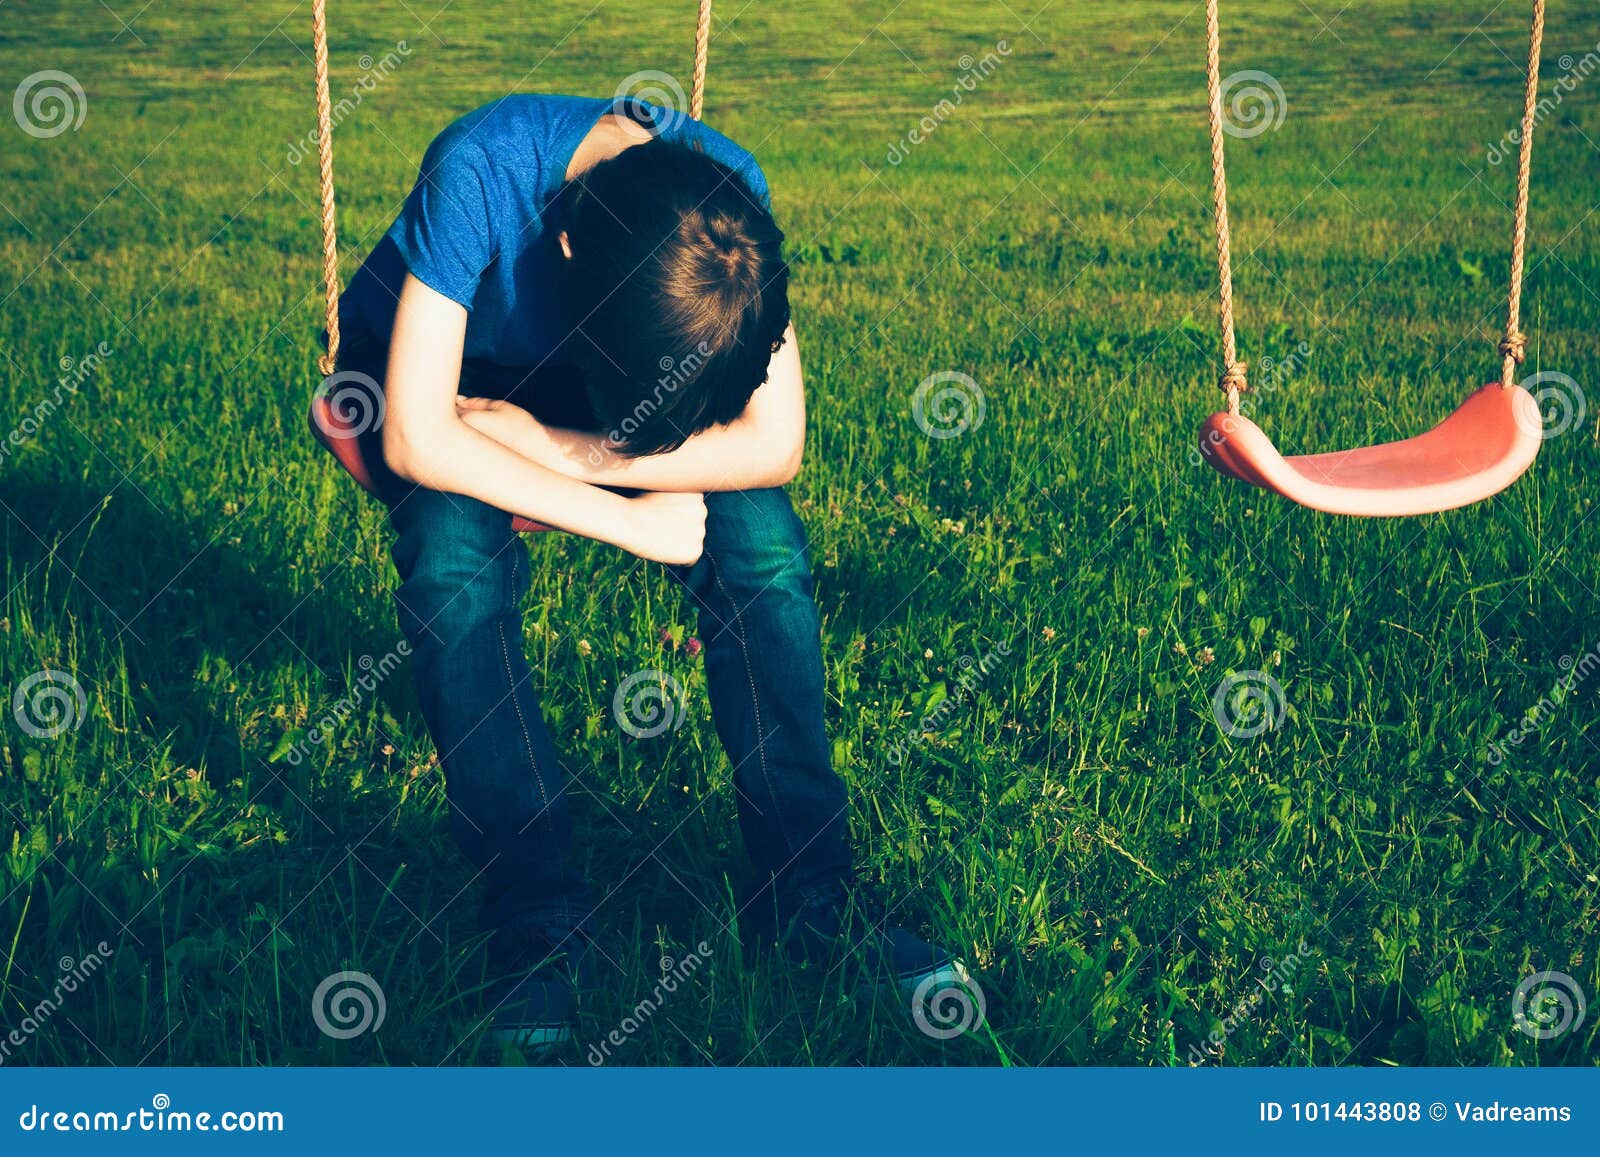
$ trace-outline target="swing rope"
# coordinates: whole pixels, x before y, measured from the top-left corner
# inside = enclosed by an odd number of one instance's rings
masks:
[[[1219,384],[1226,394],[1228,413],[1238,415],[1240,394],[1248,390],[1247,365],[1238,361],[1234,318],[1231,255],[1231,232],[1228,215],[1225,158],[1224,116],[1221,91],[1218,0],[1207,0],[1206,21],[1207,49],[1207,73],[1215,229],[1220,298],[1219,312],[1225,372]]]
[[[332,107],[330,91],[326,0],[312,0],[313,52],[318,149],[325,317],[327,349],[318,359],[319,370],[325,378],[335,372],[340,345],[339,312],[340,291],[332,139]],[[702,117],[713,0],[699,0],[694,50],[694,65],[690,114],[696,121]]]
[[[1234,315],[1231,255],[1231,234],[1227,203],[1224,114],[1221,90],[1218,0],[1207,0],[1206,17],[1208,98],[1220,300],[1219,305],[1224,372],[1218,386],[1226,393],[1228,413],[1238,415],[1240,394],[1248,390],[1247,365],[1238,360]],[[1545,0],[1534,0],[1520,144],[1506,334],[1497,348],[1502,358],[1501,386],[1513,386],[1516,367],[1523,362],[1527,340],[1520,328],[1533,137],[1537,112],[1539,75],[1545,16]]]
[[[705,82],[707,70],[709,40],[712,20],[712,0],[700,0],[694,46],[692,84],[689,115],[696,121],[702,119]]]
[[[340,284],[338,262],[332,144],[332,110],[329,83],[329,62],[326,15],[326,0],[312,0],[312,10],[321,218],[327,349],[318,362],[319,371],[325,378],[334,373],[340,346],[339,313]]]
[[[1520,326],[1533,136],[1537,109],[1539,72],[1544,28],[1545,0],[1534,0],[1524,107],[1519,146],[1519,162],[1514,217],[1513,242],[1507,328],[1499,349],[1502,359],[1501,386],[1512,386],[1516,369],[1524,360],[1527,339]]]

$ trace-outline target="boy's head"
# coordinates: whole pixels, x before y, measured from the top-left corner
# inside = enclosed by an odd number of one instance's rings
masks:
[[[564,192],[562,223],[567,251],[563,300],[570,334],[563,349],[582,371],[589,400],[603,426],[630,456],[671,451],[693,434],[738,417],[759,385],[788,325],[787,270],[780,253],[783,236],[766,208],[734,171],[691,147],[658,140],[631,147],[575,178]]]

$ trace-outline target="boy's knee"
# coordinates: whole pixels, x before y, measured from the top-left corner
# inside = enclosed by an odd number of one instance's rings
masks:
[[[805,532],[785,492],[779,489],[707,494],[706,554],[713,559],[722,582],[746,595],[789,592],[809,595],[812,583]]]
[[[510,530],[508,516],[471,499],[424,491],[398,502],[390,515],[397,531],[393,557],[402,582],[395,596],[404,629],[415,641],[425,634],[446,642],[476,624],[494,617],[519,599],[518,580],[525,577],[526,567],[519,567],[521,545]]]

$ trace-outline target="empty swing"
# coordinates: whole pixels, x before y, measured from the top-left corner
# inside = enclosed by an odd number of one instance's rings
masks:
[[[1230,241],[1224,161],[1224,136],[1219,57],[1218,0],[1207,0],[1207,72],[1224,371],[1220,384],[1226,395],[1226,410],[1211,414],[1199,431],[1201,455],[1220,473],[1276,493],[1298,504],[1324,512],[1364,516],[1407,516],[1448,510],[1486,499],[1512,484],[1534,461],[1542,440],[1542,419],[1535,399],[1513,379],[1523,359],[1527,337],[1519,330],[1531,159],[1544,21],[1545,0],[1534,0],[1516,192],[1507,325],[1500,347],[1501,379],[1476,390],[1433,430],[1404,440],[1353,449],[1284,457],[1256,424],[1240,413],[1239,398],[1248,388],[1245,364],[1238,360],[1234,330]]]
[[[329,84],[326,0],[312,0],[313,60],[317,125],[325,317],[327,348],[317,362],[323,380],[312,396],[308,418],[312,433],[357,483],[370,493],[377,493],[372,474],[365,459],[361,438],[382,415],[382,399],[373,397],[364,382],[352,390],[342,390],[341,374],[336,372],[340,344],[339,307],[341,284],[339,275],[332,146],[332,108]],[[689,115],[697,121],[702,115],[711,18],[712,0],[699,0]],[[511,515],[513,531],[536,532],[554,529],[520,516]]]

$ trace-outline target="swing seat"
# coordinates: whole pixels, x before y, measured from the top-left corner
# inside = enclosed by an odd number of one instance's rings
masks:
[[[1364,516],[1409,516],[1444,511],[1477,502],[1505,489],[1530,467],[1540,448],[1543,424],[1538,405],[1524,388],[1493,383],[1474,391],[1452,414],[1432,430],[1409,439],[1337,452],[1284,457],[1253,420],[1225,412],[1214,413],[1201,427],[1199,441],[1202,457],[1225,475],[1274,492],[1301,505],[1328,513]]]
[[[363,442],[370,440],[362,434],[351,417],[341,412],[329,396],[319,391],[312,399],[308,420],[313,435],[328,450],[343,469],[369,494],[378,495],[378,488],[367,462]],[[511,521],[513,531],[519,533],[545,532],[554,529],[513,514]]]

